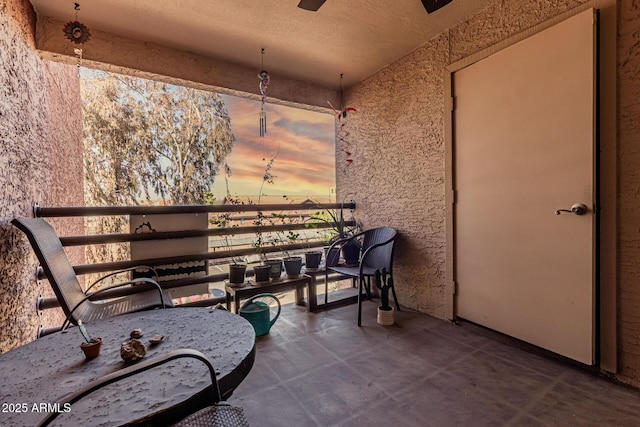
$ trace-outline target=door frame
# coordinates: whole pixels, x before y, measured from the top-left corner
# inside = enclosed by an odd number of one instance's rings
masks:
[[[600,57],[600,49],[596,47],[596,121],[595,198],[596,202],[595,259],[595,314],[596,318],[595,365],[614,374],[617,370],[617,303],[616,200],[616,129],[617,116],[615,95],[610,95],[612,86],[616,87],[615,65],[616,61],[615,54],[604,58]],[[446,304],[449,320],[456,321],[455,295],[455,230],[454,213],[455,209],[454,168],[454,156],[453,113],[454,109],[453,74],[458,71],[586,10],[593,8],[594,4],[585,4],[526,30],[485,49],[446,66],[444,70],[445,139],[445,207],[446,239]],[[615,53],[616,45],[615,0],[600,0],[606,8],[605,14],[595,13],[602,29],[604,14],[606,31],[598,30],[596,34],[597,46],[606,45],[605,53],[612,48]],[[600,114],[601,107],[610,113],[604,115]],[[603,201],[607,209],[601,210]],[[600,257],[601,252],[608,255]]]

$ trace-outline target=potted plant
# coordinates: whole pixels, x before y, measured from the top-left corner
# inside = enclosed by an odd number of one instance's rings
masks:
[[[343,202],[339,210],[329,209],[325,209],[316,212],[311,215],[306,225],[310,227],[317,227],[318,223],[322,222],[330,226],[332,234],[328,241],[331,244],[339,240],[347,238],[357,233],[358,229],[358,225],[349,225],[344,216]],[[359,260],[360,245],[358,241],[354,240],[349,240],[337,247],[336,245],[328,254],[329,248],[325,248],[325,264],[328,266],[337,265],[339,258],[339,252],[341,252],[346,265],[357,265]]]
[[[377,324],[388,326],[394,324],[394,308],[389,305],[389,291],[393,285],[393,280],[391,277],[387,278],[387,273],[385,268],[382,271],[376,270],[374,280],[376,287],[381,291],[381,306],[378,307],[377,318]]]
[[[266,263],[266,259],[263,252],[262,247],[262,233],[257,231],[256,236],[256,240],[253,242],[253,246],[260,260],[261,264],[257,265],[253,267],[254,275],[254,279],[256,283],[265,283],[269,281],[271,277],[271,266]]]
[[[256,280],[264,278],[263,274],[267,272],[270,279],[280,279],[282,272],[282,260],[278,259],[268,260],[263,250],[263,246],[266,242],[262,232],[262,228],[266,222],[271,222],[269,218],[266,218],[262,211],[258,211],[256,219],[254,221],[254,225],[257,226],[256,239],[253,244],[255,250],[262,262],[260,266],[253,267],[256,275]],[[265,184],[274,184],[274,176],[271,171],[276,157],[272,157],[265,166],[264,172],[258,195],[257,203],[260,204]]]
[[[301,274],[302,266],[302,257],[298,256],[292,256],[286,248],[283,249],[284,255],[285,255],[283,260],[284,264],[284,268],[287,276],[292,277],[298,276]],[[274,243],[283,242],[287,244],[295,243],[300,236],[300,234],[296,232],[289,230],[284,238],[280,237],[282,232],[280,232]],[[283,224],[287,222],[284,215],[275,215],[279,217]]]
[[[91,338],[81,320],[78,320],[78,327],[85,341],[82,342],[80,346],[85,356],[86,360],[90,360],[95,358],[99,355],[101,347],[102,342],[102,338]]]
[[[229,264],[229,284],[241,284],[245,282],[245,277],[247,266],[247,264],[231,255],[231,261]],[[219,215],[215,218],[211,219],[210,222],[220,228],[234,228],[238,226],[232,223],[231,213],[224,213],[226,214]],[[230,235],[226,234],[223,237],[223,243],[229,253],[231,253],[231,246]]]
[[[252,222],[258,227],[258,231],[255,232],[256,238],[252,244],[258,257],[260,260],[261,264],[253,267],[254,273],[254,278],[256,283],[263,283],[267,282],[271,279],[276,279],[280,277],[282,271],[281,260],[268,260],[264,252],[263,246],[265,242],[261,227],[264,225],[264,215],[258,211],[256,219]]]
[[[285,256],[284,262],[285,270],[288,276],[292,277],[301,275],[302,265],[302,256],[291,256],[287,250],[285,250],[286,258]],[[300,236],[298,232],[288,231],[287,235],[287,239],[288,243],[295,243]]]
[[[300,276],[302,268],[302,257],[291,255],[287,248],[289,244],[295,243],[300,236],[297,232],[290,230],[286,232],[278,228],[274,229],[275,237],[269,240],[269,244],[282,251],[285,257],[281,260],[269,260],[266,262],[271,264],[274,277],[278,267],[283,265],[287,276],[291,277]],[[261,217],[264,224],[265,220],[268,224],[273,226],[282,224],[284,225],[288,223],[288,217],[281,213],[272,213],[270,217]]]
[[[253,243],[253,246],[262,263],[261,265],[254,267],[255,278],[256,282],[265,282],[270,279],[277,279],[281,277],[282,271],[282,259],[274,259],[270,260],[266,258],[263,247],[265,243],[265,239],[261,228],[270,220],[266,218],[263,213],[259,211],[256,218],[253,223],[258,227],[256,233],[256,238]]]

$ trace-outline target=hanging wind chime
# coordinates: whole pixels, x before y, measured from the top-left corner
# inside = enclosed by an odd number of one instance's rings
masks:
[[[263,47],[261,50],[261,70],[258,74],[258,78],[260,79],[260,83],[259,88],[262,95],[262,100],[261,109],[259,117],[260,127],[260,137],[264,137],[267,131],[266,122],[266,112],[264,111],[264,107],[266,100],[266,92],[270,79],[268,72],[264,68],[264,58],[265,50]]]
[[[63,32],[70,41],[76,44],[83,44],[87,42],[91,36],[89,29],[83,24],[78,21],[78,13],[80,10],[80,3],[74,3],[74,9],[76,13],[75,17],[75,21],[68,22],[63,28]],[[76,55],[77,61],[78,77],[80,74],[80,69],[82,60],[83,50],[78,47],[73,49],[75,55]]]
[[[347,166],[351,165],[353,162],[351,148],[351,144],[347,138],[350,134],[346,128],[348,113],[358,111],[354,108],[344,106],[344,101],[342,83],[343,75],[341,72],[340,77],[340,89],[339,93],[340,99],[340,110],[337,110],[329,101],[328,103],[334,112],[338,123],[338,140],[341,144],[340,150],[345,153],[345,158]]]

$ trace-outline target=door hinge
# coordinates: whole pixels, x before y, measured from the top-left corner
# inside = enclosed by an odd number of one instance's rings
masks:
[[[452,283],[452,294],[456,296],[457,284],[454,280]]]
[[[455,97],[452,96],[450,99],[450,110],[453,111],[455,110]]]
[[[456,202],[456,190],[450,190],[450,194],[451,204],[455,204]]]

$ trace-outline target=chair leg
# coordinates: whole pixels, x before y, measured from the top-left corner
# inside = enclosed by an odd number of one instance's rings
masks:
[[[324,285],[325,290],[324,297],[324,305],[326,306],[328,302],[328,272],[325,268],[325,278]]]
[[[358,316],[357,323],[360,328],[361,324],[361,313],[362,293],[362,289],[363,283],[362,278],[360,281],[359,279],[358,292],[357,298],[358,304]]]
[[[363,284],[367,295],[367,299],[370,300],[372,299],[370,279],[370,276],[367,277],[367,281],[368,282],[364,283],[364,277],[361,277],[360,280]]]

